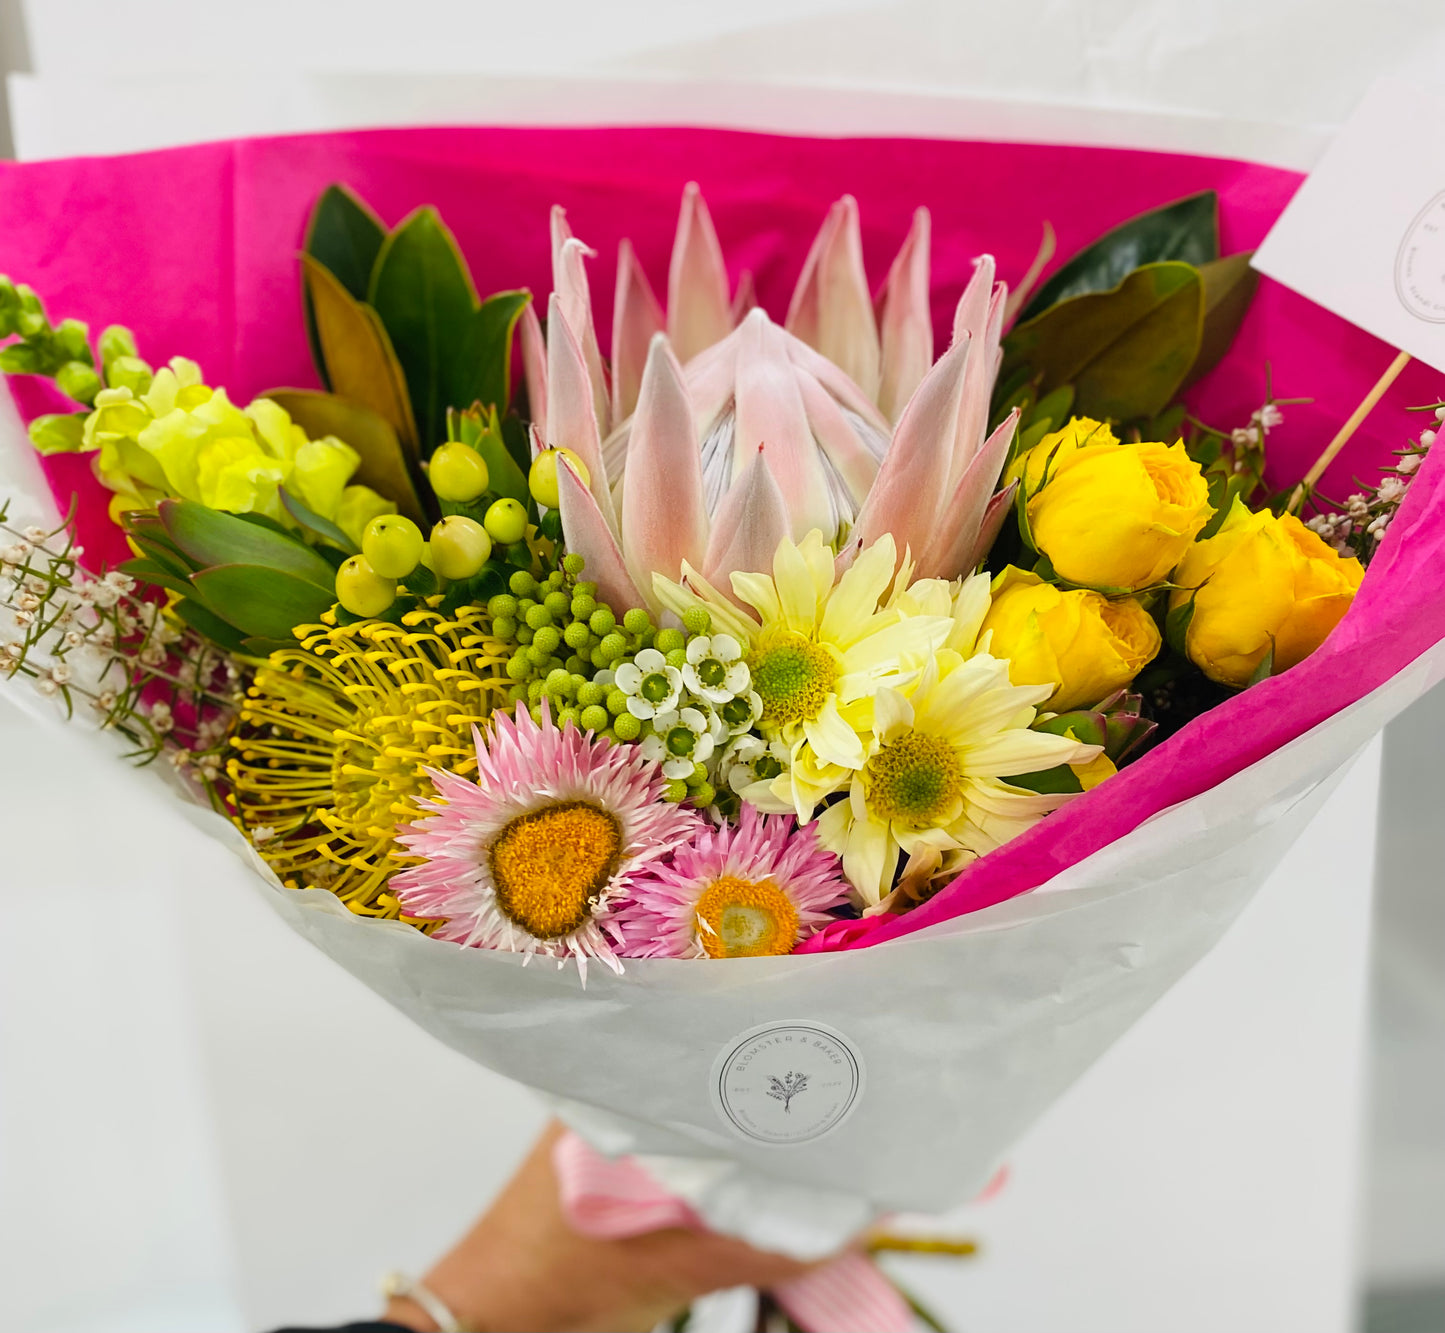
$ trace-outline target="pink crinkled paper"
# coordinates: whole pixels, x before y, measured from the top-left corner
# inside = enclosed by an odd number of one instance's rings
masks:
[[[608,329],[618,241],[627,235],[656,283],[665,275],[680,191],[689,179],[702,185],[733,273],[752,271],[762,305],[779,318],[827,205],[844,192],[858,197],[870,276],[880,283],[918,204],[933,211],[933,307],[940,348],[975,254],[992,251],[1003,279],[1016,283],[1031,262],[1046,218],[1066,256],[1130,215],[1205,188],[1218,191],[1224,252],[1255,247],[1298,185],[1298,174],[1248,163],[1158,152],[934,140],[799,138],[713,130],[472,128],[357,132],[231,142],[121,157],[0,165],[0,270],[40,291],[53,315],[132,326],[148,360],[189,355],[239,402],[271,387],[316,385],[300,316],[298,252],[310,207],[328,183],[346,182],[392,225],[417,205],[434,204],[459,240],[481,292],[526,285],[540,295],[550,290],[549,207],[563,203],[576,234],[598,249],[590,271],[598,329]],[[1428,460],[1345,621],[1313,657],[1197,719],[1132,766],[969,869],[955,883],[907,916],[838,925],[809,943],[814,950],[877,943],[1026,892],[1123,835],[1153,814],[1216,785],[1368,693],[1445,635],[1445,506],[1438,459]],[[1263,399],[1267,363],[1277,397],[1310,396],[1270,438],[1273,485],[1296,481],[1391,359],[1390,348],[1265,279],[1242,331],[1224,362],[1190,395],[1194,411],[1221,428],[1242,424]],[[1440,377],[1417,364],[1407,371],[1323,480],[1323,493],[1342,498],[1427,422],[1401,408],[1440,397]],[[81,536],[91,561],[127,558],[85,457],[49,458],[46,468],[62,510],[78,492]],[[14,381],[15,396],[26,416],[55,407],[41,385]]]

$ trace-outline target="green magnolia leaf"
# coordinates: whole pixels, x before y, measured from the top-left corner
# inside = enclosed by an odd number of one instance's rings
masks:
[[[417,432],[407,380],[387,330],[376,310],[354,297],[334,274],[310,257],[302,255],[304,281],[314,318],[318,340],[328,367],[327,385],[338,395],[371,410],[391,424],[399,440],[416,456]]]
[[[358,549],[347,534],[335,524],[319,515],[282,487],[277,491],[283,507],[299,525],[323,539],[349,556],[357,553]]]
[[[1019,316],[1022,324],[1070,297],[1113,289],[1136,268],[1165,261],[1180,261],[1199,268],[1219,258],[1218,201],[1215,191],[1205,191],[1143,214],[1119,225],[1065,263],[1040,289]]]
[[[428,520],[416,484],[408,450],[404,449],[391,423],[378,413],[361,404],[336,395],[296,389],[277,389],[262,395],[278,403],[311,438],[334,435],[356,450],[362,460],[352,481],[369,487],[396,503],[403,514],[424,526]]]
[[[1075,396],[1073,386],[1066,383],[1037,401],[1030,408],[1026,418],[1021,418],[1021,425],[1032,428],[1042,423],[1046,425],[1045,433],[1061,427],[1070,416]]]
[[[157,508],[169,536],[186,556],[201,566],[258,568],[284,574],[325,594],[328,606],[334,598],[334,576],[330,566],[303,541],[191,501],[166,499]]]
[[[1234,340],[1258,287],[1260,274],[1249,266],[1253,251],[1231,255],[1199,267],[1204,293],[1204,316],[1200,347],[1194,363],[1181,387],[1186,388],[1199,380],[1219,363]]]
[[[385,241],[375,263],[367,298],[388,331],[407,380],[422,453],[427,457],[445,438],[446,408],[468,406],[476,400],[505,412],[510,381],[510,346],[515,323],[530,296],[523,292],[500,293],[480,304],[456,241],[433,208],[423,207],[412,213]]]
[[[363,202],[343,186],[331,185],[320,197],[308,223],[303,252],[317,260],[357,302],[365,300],[374,263],[385,237],[385,227]],[[303,284],[303,296],[308,337],[317,371],[327,388],[336,388],[329,376],[329,368],[319,334],[310,286]]]
[[[334,603],[334,591],[281,569],[254,564],[231,563],[200,570],[192,576],[193,586],[206,607],[248,636],[291,641],[294,626],[314,623]]]
[[[204,606],[194,595],[175,601],[171,608],[191,629],[226,652],[239,654],[244,652],[244,636],[241,632]],[[193,594],[195,590],[192,585],[188,590]]]
[[[1080,793],[1083,789],[1078,777],[1068,765],[1060,765],[1051,769],[1033,773],[1012,776],[1005,779],[1008,784],[1041,794]]]
[[[1071,297],[1014,329],[1004,343],[1008,362],[1028,365],[1039,375],[1043,393],[1068,383],[1076,389],[1075,413],[1105,420],[1130,420],[1160,413],[1174,396],[1199,354],[1204,311],[1204,290],[1199,271],[1186,263],[1168,262],[1138,267],[1113,290]]]

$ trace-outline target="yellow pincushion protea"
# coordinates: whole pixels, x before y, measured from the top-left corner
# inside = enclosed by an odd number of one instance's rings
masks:
[[[256,674],[231,739],[233,754],[227,765],[238,818],[271,868],[287,886],[329,888],[356,914],[416,921],[403,913],[387,882],[394,873],[414,861],[395,842],[396,829],[421,815],[419,801],[435,794],[426,767],[473,775],[478,764],[472,734],[506,698],[508,649],[491,635],[489,617],[479,608],[463,608],[449,617],[432,608],[407,612],[400,625],[374,620],[344,626],[331,623],[297,628],[300,648],[278,650]]]

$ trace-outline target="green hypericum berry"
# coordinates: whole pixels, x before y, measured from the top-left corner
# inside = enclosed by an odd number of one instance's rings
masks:
[[[685,638],[681,630],[673,628],[667,628],[659,631],[656,637],[656,646],[657,650],[667,654],[675,650],[685,648]]]
[[[598,607],[595,598],[581,594],[572,597],[570,607],[572,615],[580,621],[586,621]]]
[[[686,785],[681,779],[676,780],[669,780],[663,787],[663,800],[672,803],[680,803],[686,799],[689,793]]]
[[[534,631],[552,625],[554,617],[552,612],[544,605],[537,604],[528,609],[525,614],[525,620],[528,627]]]
[[[563,637],[562,632],[557,629],[555,625],[550,625],[537,628],[534,635],[533,648],[541,648],[549,655],[555,653],[561,645]]]
[[[371,566],[364,555],[354,555],[342,563],[335,577],[335,589],[338,601],[351,614],[367,618],[381,615],[392,605],[396,594],[396,580],[381,575]]]
[[[562,637],[569,646],[579,652],[588,647],[591,636],[587,625],[581,621],[575,621],[567,625]]]
[[[611,719],[605,708],[598,705],[592,705],[583,708],[580,714],[580,722],[583,729],[598,732],[605,730],[610,724]]]
[[[510,575],[509,584],[510,592],[519,597],[525,597],[534,594],[537,590],[537,583],[531,573],[525,570],[517,570]]]
[[[543,604],[551,613],[555,617],[562,617],[568,614],[571,604],[571,600],[566,593],[560,590],[555,590],[548,593],[544,600]]]
[[[531,673],[531,666],[524,654],[519,654],[509,659],[505,669],[509,678],[515,681],[524,681]]]
[[[687,661],[686,649],[678,647],[664,653],[667,664],[679,669],[686,665]]]
[[[624,712],[614,718],[613,727],[617,738],[625,742],[636,741],[641,734],[642,722],[628,713]]]
[[[518,613],[518,603],[516,598],[509,594],[498,594],[489,599],[487,606],[487,611],[494,621],[509,618],[514,619]]]
[[[593,611],[588,619],[590,629],[599,636],[605,636],[612,631],[616,623],[615,615],[610,608],[604,605]]]
[[[568,553],[563,558],[561,563],[563,571],[574,577],[580,575],[585,567],[585,559],[582,555],[575,553]]]
[[[709,633],[711,628],[711,615],[704,607],[691,607],[682,616],[683,626],[689,635],[705,635]]]
[[[617,662],[627,650],[627,644],[623,635],[614,632],[605,635],[599,646],[599,651],[608,662]]]
[[[607,692],[605,686],[592,680],[588,680],[578,687],[577,695],[578,703],[584,707],[594,705],[600,705],[604,702]]]
[[[650,616],[646,610],[641,608],[632,608],[626,612],[623,618],[623,627],[629,634],[640,635],[651,629],[652,625]]]
[[[691,790],[691,799],[693,804],[698,807],[705,807],[710,805],[716,800],[717,794],[716,788],[710,783],[705,782],[700,784]]]
[[[494,618],[492,629],[495,636],[504,641],[512,640],[517,632],[518,624],[515,618],[507,617]]]

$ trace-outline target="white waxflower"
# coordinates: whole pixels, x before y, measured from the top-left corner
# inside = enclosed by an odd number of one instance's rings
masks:
[[[1415,453],[1401,456],[1396,466],[1396,471],[1401,474],[1407,476],[1411,475],[1419,469],[1423,455]]]
[[[1437,432],[1430,430],[1420,432],[1419,441],[1422,446],[1427,449],[1435,443],[1437,438]]]
[[[683,679],[690,692],[709,703],[720,705],[746,692],[751,684],[750,670],[742,658],[742,647],[736,639],[726,634],[695,636],[686,647],[687,661],[682,670]]]
[[[1401,498],[1406,492],[1408,488],[1405,482],[1398,477],[1387,476],[1381,480],[1377,493],[1379,500],[1386,503],[1391,503]]]
[[[686,778],[693,772],[695,764],[706,763],[712,756],[716,747],[712,720],[699,708],[685,707],[679,710],[660,711],[653,719],[653,731],[641,741],[642,753],[648,758],[661,764],[664,775],[670,779]]]
[[[725,784],[735,793],[758,804],[763,801],[771,802],[771,783],[790,767],[790,752],[788,746],[778,738],[768,742],[754,734],[738,736],[721,755],[718,766],[719,784]]]
[[[630,714],[640,720],[651,720],[661,713],[677,709],[683,685],[681,671],[667,664],[663,654],[655,649],[645,649],[637,654],[633,662],[620,665],[615,672],[615,684],[627,697],[627,708]]]

